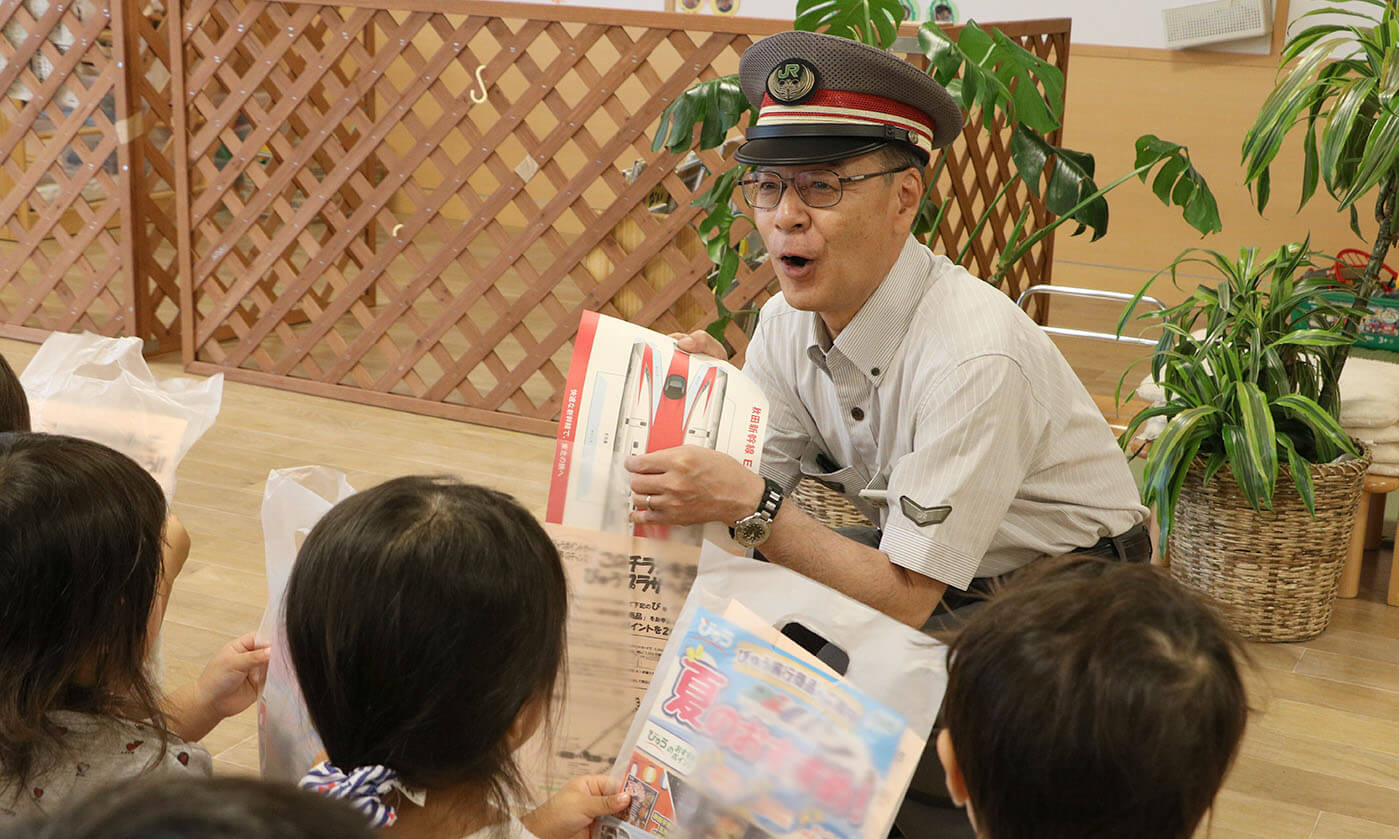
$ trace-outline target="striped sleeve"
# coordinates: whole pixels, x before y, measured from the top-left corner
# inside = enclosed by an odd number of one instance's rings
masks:
[[[880,547],[895,564],[958,588],[966,590],[1020,487],[1048,429],[1050,416],[1034,395],[1029,382],[1017,362],[1003,355],[982,355],[962,363],[926,394],[918,410],[913,450],[894,464],[888,484],[888,516]]]

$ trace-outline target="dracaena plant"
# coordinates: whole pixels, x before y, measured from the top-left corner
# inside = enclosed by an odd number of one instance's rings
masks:
[[[1140,411],[1131,421],[1119,441],[1126,447],[1151,417],[1166,417],[1166,425],[1152,444],[1145,464],[1143,501],[1155,507],[1163,538],[1170,532],[1176,502],[1191,465],[1203,457],[1203,478],[1209,482],[1226,464],[1253,509],[1271,508],[1280,468],[1287,468],[1307,510],[1315,514],[1310,465],[1331,461],[1342,453],[1359,454],[1352,441],[1318,399],[1334,382],[1334,358],[1352,343],[1339,326],[1353,313],[1353,306],[1324,296],[1331,285],[1321,273],[1305,274],[1315,254],[1306,243],[1293,243],[1262,259],[1256,248],[1242,250],[1235,260],[1213,250],[1190,249],[1152,278],[1137,293],[1138,301],[1157,279],[1168,276],[1179,289],[1181,276],[1207,271],[1221,279],[1197,286],[1181,304],[1137,316],[1158,321],[1163,333],[1150,361],[1153,377],[1165,391],[1165,404]],[[1136,305],[1135,299],[1118,322],[1119,335]]]
[[[1134,177],[1152,180],[1152,190],[1165,204],[1180,207],[1186,221],[1203,235],[1221,229],[1215,199],[1183,146],[1146,134],[1137,141],[1134,168],[1100,188],[1092,154],[1055,146],[1046,139],[1061,125],[1064,103],[1063,72],[1003,34],[968,21],[954,39],[933,22],[920,28],[919,45],[929,60],[928,72],[954,96],[970,119],[979,117],[989,129],[998,119],[1011,128],[1010,152],[1015,168],[960,244],[955,260],[962,264],[983,227],[1019,180],[1043,202],[1055,219],[1027,235],[1028,203],[997,257],[997,270],[986,280],[998,284],[1010,268],[1045,236],[1067,221],[1075,222],[1074,236],[1089,230],[1094,241],[1108,232],[1107,193]],[[691,149],[698,126],[700,150],[721,146],[732,128],[756,117],[735,76],[725,76],[693,85],[664,110],[652,147],[683,155]],[[739,164],[711,175],[710,187],[693,202],[707,211],[697,229],[716,268],[708,277],[719,315],[708,331],[720,338],[733,315],[723,302],[735,283],[741,257],[731,238],[735,223],[753,223],[733,202],[734,186],[747,168]],[[906,13],[900,0],[797,0],[794,28],[846,37],[886,49],[891,48]],[[945,165],[945,157],[937,154],[913,231],[924,242],[938,228],[953,199],[937,202],[930,195]]]
[[[1340,209],[1349,212],[1352,230],[1363,240],[1358,204],[1373,194],[1375,227],[1369,261],[1353,288],[1355,304],[1339,330],[1353,341],[1378,285],[1384,259],[1395,239],[1394,214],[1399,187],[1399,37],[1399,10],[1393,0],[1341,0],[1340,4],[1317,9],[1300,17],[1298,24],[1315,15],[1341,16],[1341,21],[1301,27],[1285,44],[1278,81],[1246,136],[1242,150],[1246,181],[1251,186],[1260,214],[1270,201],[1270,168],[1290,131],[1302,127],[1303,163],[1299,209],[1313,197],[1321,183]],[[1326,371],[1327,387],[1318,399],[1329,412],[1337,411],[1339,371],[1349,351],[1349,342],[1327,361],[1337,367]]]

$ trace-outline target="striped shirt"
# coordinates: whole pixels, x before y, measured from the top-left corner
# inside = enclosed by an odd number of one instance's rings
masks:
[[[838,491],[884,528],[879,547],[895,564],[964,590],[975,577],[1000,575],[1046,555],[1059,555],[1126,531],[1147,517],[1126,460],[1095,403],[1052,342],[1007,296],[909,237],[892,270],[834,342],[816,313],[794,310],[779,294],[764,305],[744,367],[769,397],[771,408],[761,471],[790,493],[802,476],[814,477]],[[887,505],[880,507],[858,496],[864,490],[886,490]]]

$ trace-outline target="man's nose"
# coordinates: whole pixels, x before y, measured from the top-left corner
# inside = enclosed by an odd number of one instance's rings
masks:
[[[788,184],[784,190],[778,204],[774,209],[776,225],[781,230],[788,231],[804,227],[809,221],[808,209],[805,203],[800,197],[794,185]]]

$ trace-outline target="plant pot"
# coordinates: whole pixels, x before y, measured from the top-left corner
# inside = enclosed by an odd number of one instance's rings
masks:
[[[1345,561],[1364,476],[1372,460],[1368,446],[1360,458],[1311,467],[1315,493],[1316,517],[1309,515],[1285,466],[1280,468],[1272,510],[1253,511],[1226,466],[1206,485],[1202,485],[1204,458],[1192,464],[1177,502],[1168,548],[1171,573],[1176,580],[1214,600],[1235,630],[1249,640],[1279,642],[1307,640],[1321,633],[1329,623],[1339,577]]]

